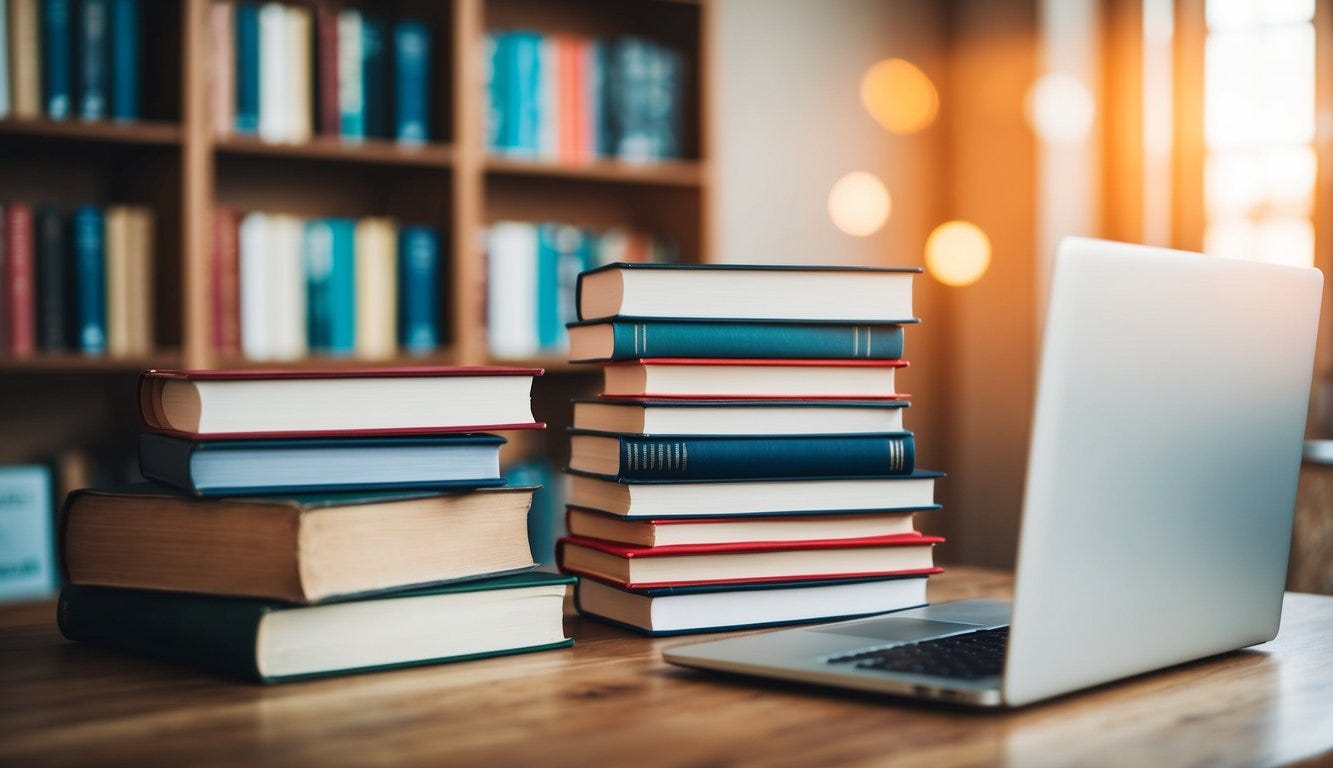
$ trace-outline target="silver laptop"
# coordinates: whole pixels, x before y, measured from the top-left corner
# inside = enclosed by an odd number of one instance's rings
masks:
[[[932,605],[864,619],[743,636],[666,649],[666,661],[697,668],[983,706],[1016,706],[1199,658],[1271,640],[1278,629],[1322,290],[1320,271],[1206,257],[1184,252],[1084,239],[1066,239],[1059,248],[1049,307],[1027,475],[1014,604],[978,599]]]

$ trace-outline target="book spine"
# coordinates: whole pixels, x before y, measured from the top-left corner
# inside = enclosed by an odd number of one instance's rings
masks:
[[[540,59],[541,37],[533,32],[512,34],[511,71],[512,86],[507,90],[506,111],[515,117],[509,149],[513,152],[529,156],[535,155],[539,152],[540,112]]]
[[[361,18],[361,45],[362,101],[364,112],[365,136],[386,138],[389,134],[389,68],[387,42],[387,23],[383,18],[364,13]]]
[[[239,305],[239,267],[238,218],[236,209],[230,206],[219,206],[214,212],[211,222],[212,233],[211,244],[210,287],[211,291],[213,342],[215,350],[221,355],[228,356],[237,354],[240,348]]]
[[[116,121],[131,121],[140,117],[140,62],[141,48],[140,41],[139,0],[112,0],[111,21],[111,74],[110,83],[111,115]],[[231,65],[228,61],[226,72],[228,79],[232,72]],[[231,29],[229,22],[225,30],[229,34]]]
[[[151,353],[154,343],[153,321],[155,316],[154,279],[157,272],[154,256],[154,226],[155,218],[152,210],[144,207],[131,207],[130,211],[129,228],[129,289],[131,297],[128,330],[128,354],[145,355]]]
[[[108,86],[110,63],[110,47],[108,38],[110,9],[109,0],[82,0],[79,4],[79,92],[77,102],[79,115],[86,120],[98,120],[107,118],[109,109]]]
[[[8,314],[6,325],[9,337],[5,345],[10,353],[16,356],[31,355],[36,349],[32,215],[30,207],[23,203],[12,203],[5,208],[5,235],[6,268],[2,277],[6,298],[4,305]]]
[[[288,360],[301,358],[308,353],[307,327],[306,284],[303,255],[304,225],[302,219],[291,215],[280,214],[268,217],[264,245],[259,255],[264,261],[267,301],[264,322],[269,326],[270,352],[272,358]]]
[[[265,610],[261,604],[237,600],[209,599],[170,593],[68,585],[62,589],[57,610],[58,626],[63,636],[73,641],[97,645],[255,681],[262,681],[256,658],[257,636]]]
[[[9,324],[10,318],[9,303],[9,293],[6,282],[8,272],[9,246],[9,240],[6,211],[5,207],[0,206],[0,354],[5,354],[9,352],[10,337]]]
[[[535,355],[538,351],[536,308],[536,276],[537,226],[529,222],[495,222],[487,231],[487,286],[488,344],[493,356],[516,358]]]
[[[235,21],[236,5],[228,0],[214,0],[210,10],[209,28],[210,33],[209,64],[211,116],[214,134],[221,138],[229,136],[236,128],[236,30]]]
[[[328,219],[307,221],[305,235],[305,266],[307,278],[308,343],[312,351],[346,355],[355,349],[355,312],[353,234],[353,221]]]
[[[412,226],[402,228],[399,235],[400,281],[400,343],[410,353],[419,354],[433,352],[438,343],[437,326],[440,258],[438,233],[427,227]]]
[[[486,64],[486,110],[484,116],[484,126],[485,148],[494,152],[503,150],[502,140],[504,117],[504,92],[505,76],[504,57],[506,53],[504,41],[507,36],[503,33],[487,32],[484,37],[484,60]]]
[[[272,355],[274,331],[268,326],[269,304],[273,301],[267,273],[268,269],[265,253],[269,240],[268,230],[270,226],[269,215],[255,212],[247,214],[241,219],[238,230],[238,255],[240,337],[242,350],[247,358],[254,360],[268,359]]]
[[[560,225],[552,224],[541,224],[538,228],[536,287],[537,291],[537,337],[539,350],[551,352],[559,351],[561,320],[559,312],[559,276],[561,255],[556,241]]]
[[[235,32],[235,129],[236,133],[253,135],[258,132],[260,107],[260,42],[259,9],[254,2],[238,2],[235,6],[234,18]]]
[[[878,477],[910,475],[914,467],[914,438],[909,432],[895,434],[798,437],[660,437],[620,435],[620,470],[617,475],[618,480],[671,480]]]
[[[558,74],[559,76],[557,38],[553,36],[542,36],[539,43],[536,72],[537,78],[536,122],[537,126],[537,153],[540,158],[556,159],[558,155],[558,141],[560,113]]]
[[[43,64],[41,77],[43,100],[47,117],[56,120],[66,119],[71,115],[72,88],[71,80],[72,58],[71,45],[72,37],[70,0],[42,0],[42,14],[41,23]]]
[[[353,9],[345,9],[339,12],[337,20],[337,76],[338,80],[337,100],[339,133],[345,140],[360,140],[366,136],[362,54],[362,17],[360,11]]]
[[[30,119],[38,117],[42,113],[41,56],[41,41],[38,0],[9,0],[10,6],[9,26],[10,69],[13,109],[14,116]]]
[[[555,50],[555,69],[553,73],[556,92],[556,105],[554,122],[556,126],[556,157],[563,162],[572,162],[578,159],[577,136],[577,121],[578,117],[576,51],[577,41],[565,35],[557,35],[551,40]]]
[[[64,218],[57,209],[44,207],[37,211],[35,219],[37,255],[38,329],[41,350],[48,352],[63,352],[70,348],[68,305],[67,297],[69,285],[69,256]]]
[[[10,42],[9,13],[8,0],[0,0],[0,119],[8,118],[13,110],[10,82],[11,78],[11,66],[10,59],[12,47]]]
[[[84,206],[73,213],[73,246],[75,269],[75,315],[79,349],[88,354],[102,354],[107,350],[105,297],[106,295],[104,217],[102,211],[96,207]]]
[[[366,359],[382,359],[392,357],[397,349],[396,323],[397,313],[397,256],[396,227],[390,219],[368,218],[357,222],[355,233],[355,346],[357,356]]]
[[[285,114],[282,120],[286,131],[285,137],[287,141],[301,143],[309,141],[313,133],[314,92],[312,67],[313,63],[313,23],[311,9],[297,6],[288,6],[284,9],[286,43],[284,69],[288,77],[284,90],[287,95],[284,101]]]
[[[395,75],[394,107],[395,117],[394,136],[399,142],[421,144],[429,141],[429,107],[431,43],[429,30],[425,24],[415,21],[400,21],[394,27]]]
[[[104,216],[106,307],[106,344],[108,353],[113,356],[125,356],[129,350],[130,304],[132,300],[130,293],[129,219],[131,214],[125,206],[111,206],[106,209]]]
[[[339,66],[338,39],[338,12],[333,6],[320,5],[315,8],[316,56],[316,99],[317,111],[316,132],[322,135],[339,135],[339,98],[338,75]]]
[[[614,346],[612,361],[651,357],[762,358],[769,359],[902,359],[904,332],[902,326],[776,325],[757,323],[697,323],[665,321],[613,322]]]

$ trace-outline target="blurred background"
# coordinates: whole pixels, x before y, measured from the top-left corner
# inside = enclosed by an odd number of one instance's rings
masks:
[[[1056,242],[1065,235],[1099,236],[1270,262],[1329,268],[1333,146],[1333,1],[1327,0],[622,0],[385,0],[267,3],[202,0],[0,0],[0,465],[0,600],[50,594],[56,582],[51,545],[58,502],[70,488],[135,481],[135,377],[141,368],[504,363],[545,366],[533,398],[545,435],[513,434],[505,457],[512,478],[546,485],[533,519],[535,553],[546,558],[559,526],[570,397],[596,391],[598,376],[563,362],[568,297],[578,270],[616,260],[925,266],[914,291],[921,325],[908,328],[908,427],[917,433],[921,465],[948,471],[937,511],[917,526],[947,536],[942,563],[1013,565],[1044,299]],[[1324,312],[1289,584],[1333,593],[1333,482],[1320,439],[1333,437],[1333,373]],[[287,253],[297,265],[313,231],[352,233],[358,275],[352,337],[308,332],[308,317],[289,311],[304,290],[302,280],[242,279],[261,254]]]

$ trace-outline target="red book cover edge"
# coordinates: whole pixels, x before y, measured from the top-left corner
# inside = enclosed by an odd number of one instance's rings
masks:
[[[704,358],[641,358],[637,360],[601,363],[605,366],[638,366],[655,365],[688,366],[779,367],[855,367],[892,368],[907,367],[910,362],[903,360],[829,359],[825,359]]]
[[[940,574],[944,570],[939,567],[876,572],[861,572],[773,577],[647,582],[621,582],[561,565],[561,571],[628,590],[668,587],[728,584],[739,585],[791,582],[793,586],[808,586],[810,582],[881,577],[886,578]]]
[[[868,538],[774,542],[758,542],[694,545],[671,545],[652,547],[635,546],[578,536],[568,536],[560,540],[561,545],[577,545],[628,559],[658,556],[746,553],[799,550],[817,550],[895,546],[931,545],[945,542],[942,537],[925,535],[914,531],[910,533]]]

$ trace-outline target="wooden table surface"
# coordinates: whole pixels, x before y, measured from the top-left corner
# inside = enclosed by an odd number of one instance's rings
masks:
[[[1013,712],[980,713],[797,687],[720,678],[667,666],[659,648],[691,639],[647,639],[587,620],[571,618],[566,628],[578,639],[573,649],[271,687],[234,683],[200,673],[62,640],[54,626],[51,604],[0,610],[0,765],[54,764],[217,765],[577,765],[806,766],[912,764],[929,765],[1262,765],[1304,761],[1333,764],[1333,597],[1288,594],[1279,638],[1268,644]],[[957,567],[932,580],[931,600],[1010,596],[1009,574]]]

